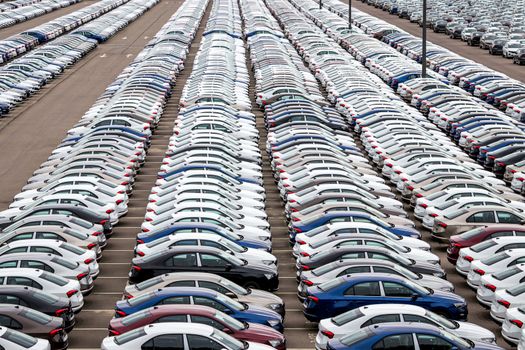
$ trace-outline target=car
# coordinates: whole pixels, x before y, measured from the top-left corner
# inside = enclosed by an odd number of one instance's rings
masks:
[[[495,273],[483,275],[478,287],[476,297],[480,303],[486,306],[490,306],[494,300],[495,292],[500,289],[507,289],[521,283],[525,282],[523,270],[525,269],[525,264],[518,264],[506,269]]]
[[[479,285],[482,276],[491,273],[496,273],[500,271],[505,270],[517,264],[525,263],[525,249],[510,249],[503,252],[501,252],[485,259],[472,261],[470,265],[470,269],[467,275],[467,284],[471,287],[477,289]]]
[[[502,348],[494,344],[479,342],[471,342],[456,336],[447,331],[433,325],[417,323],[389,323],[385,324],[369,326],[356,333],[347,335],[337,340],[328,342],[327,349],[334,350],[349,350],[389,346],[393,341],[394,346],[402,346],[411,349],[415,348],[417,341],[417,347],[421,349],[433,349],[438,344],[445,344],[442,346],[464,350],[468,349],[483,350],[501,350]]]
[[[269,290],[277,290],[279,281],[278,274],[275,267],[262,264],[254,264],[231,255],[217,248],[200,246],[178,246],[164,249],[154,254],[148,255],[144,257],[137,257],[132,260],[132,266],[129,275],[130,280],[134,282],[140,282],[152,277],[169,272],[186,272],[190,271],[201,272],[212,272],[241,285],[246,288],[251,288]]]
[[[227,334],[208,325],[192,323],[184,323],[169,322],[148,325],[115,337],[107,337],[103,340],[101,349],[106,350],[114,350],[118,349],[135,350],[153,347],[153,348],[167,345],[171,349],[184,350],[186,341],[188,346],[194,348],[217,349],[225,349],[240,350],[244,349],[263,350],[271,350],[271,346],[255,343],[239,341]]]
[[[496,344],[496,337],[492,332],[475,324],[467,322],[451,321],[441,316],[422,307],[403,304],[396,305],[373,304],[354,309],[341,314],[334,317],[321,320],[319,324],[319,329],[316,339],[316,348],[325,350],[329,340],[336,340],[349,334],[354,334],[361,329],[374,325],[394,322],[430,324],[443,329],[458,337],[480,342],[491,343]]]
[[[303,314],[309,321],[318,321],[328,317],[332,317],[341,313],[361,306],[379,303],[387,304],[396,303],[403,303],[420,306],[455,320],[466,320],[468,311],[465,299],[453,293],[427,289],[401,276],[377,273],[372,275],[362,274],[345,275],[323,284],[307,288]]]
[[[0,345],[6,349],[19,350],[50,350],[51,348],[49,341],[43,339],[35,338],[22,332],[5,327],[0,327]]]
[[[117,301],[115,308],[115,317],[122,317],[156,305],[167,303],[193,304],[200,305],[211,306],[241,321],[252,322],[267,325],[281,332],[283,329],[282,316],[270,309],[252,304],[241,303],[220,293],[205,288],[189,287],[166,287],[147,293],[135,298]]]
[[[226,333],[239,340],[248,341],[265,344],[274,348],[282,350],[286,349],[286,344],[284,336],[279,332],[267,326],[254,323],[246,323],[239,321],[228,315],[220,311],[207,306],[193,305],[158,305],[121,318],[113,318],[110,322],[108,328],[110,336],[117,336],[149,324],[171,322],[194,323],[200,323],[209,325]]]

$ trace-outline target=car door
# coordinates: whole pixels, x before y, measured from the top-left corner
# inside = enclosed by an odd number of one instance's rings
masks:
[[[348,310],[371,304],[381,304],[385,302],[382,296],[379,282],[375,281],[371,281],[367,282],[358,282],[345,290],[342,295],[333,300],[333,314],[339,314]]]
[[[204,336],[192,334],[187,334],[187,339],[189,350],[220,350],[224,349],[224,346],[212,339],[208,338]],[[157,350],[157,348],[154,349]]]
[[[242,273],[236,271],[235,266],[232,266],[232,264],[221,257],[217,255],[209,253],[199,253],[199,260],[201,269],[204,271],[217,274],[233,281],[237,281],[242,280]]]
[[[197,255],[196,253],[180,253],[172,256],[165,260],[160,264],[153,267],[153,275],[159,275],[169,272],[177,272],[196,271],[198,270]]]
[[[520,224],[523,220],[523,219],[511,212],[502,210],[498,210],[497,212],[496,210],[496,217],[498,221],[498,223],[505,224]]]
[[[407,333],[405,334],[398,334],[387,336],[382,339],[372,346],[372,350],[415,350],[414,338],[412,333]]]
[[[419,346],[419,350],[447,350],[458,349],[455,345],[444,339],[440,337],[430,334],[416,334],[417,342]]]
[[[0,314],[0,326],[5,327],[7,327],[11,329],[19,330],[23,330],[23,325],[19,322],[8,315],[2,314]]]
[[[373,317],[369,319],[361,325],[361,328],[367,327],[376,324],[392,322],[401,322],[401,318],[399,314],[395,313],[390,313],[392,314],[388,314],[378,315]]]
[[[163,334],[152,338],[147,341],[141,345],[141,350],[185,350],[183,334]]]
[[[413,296],[417,294],[416,292],[404,285],[396,282],[386,281],[381,282],[383,290],[383,294],[388,303],[393,303],[410,304],[422,306],[426,305],[421,298],[414,299]]]

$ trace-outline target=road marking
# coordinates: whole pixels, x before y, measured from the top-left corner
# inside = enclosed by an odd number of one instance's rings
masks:
[[[105,328],[74,328],[75,331],[106,331],[109,329]]]
[[[125,37],[122,37],[122,40],[127,40],[127,36],[123,36]]]
[[[134,55],[132,54],[127,54],[126,57],[128,58]]]
[[[109,277],[101,276],[96,279],[117,279],[115,278],[124,279],[128,279],[128,276],[115,276]]]
[[[82,309],[81,313],[82,312],[113,312],[116,310],[112,309]]]
[[[149,36],[144,36],[144,39],[149,39]]]
[[[95,292],[92,294],[97,295],[121,295],[124,293],[120,292]]]
[[[103,58],[107,56],[105,52],[104,54],[100,55],[99,57]]]
[[[99,265],[131,265],[131,262],[121,263],[103,262],[99,262]]]

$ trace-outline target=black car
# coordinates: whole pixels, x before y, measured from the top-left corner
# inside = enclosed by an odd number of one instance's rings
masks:
[[[406,258],[392,251],[382,247],[364,246],[340,246],[316,253],[306,257],[300,256],[297,261],[296,266],[298,271],[297,276],[299,276],[301,271],[314,269],[337,260],[352,259],[363,259],[368,258],[385,260],[395,262],[413,272],[437,276],[441,278],[445,278],[446,274],[439,264],[432,264],[419,261],[417,262],[411,259]]]
[[[438,20],[432,24],[432,28],[434,32],[439,33],[445,33],[446,31],[447,22],[444,20]]]
[[[484,33],[479,31],[477,32],[471,33],[469,37],[467,39],[467,44],[470,46],[479,46],[481,38],[484,34]]]
[[[0,326],[16,330],[37,338],[47,339],[50,343],[53,350],[66,350],[69,344],[67,333],[65,330],[65,321],[59,317],[47,315],[41,312],[21,305],[5,304],[0,304]]]
[[[496,162],[500,162],[504,161],[503,159],[510,155],[511,157],[519,152],[525,151],[525,144],[521,143],[516,143],[514,144],[510,144],[494,151],[487,154],[485,161],[483,165],[486,169],[493,169],[496,163]],[[513,164],[507,162],[506,165]]]
[[[93,224],[99,224],[103,226],[104,234],[109,237],[112,232],[112,225],[107,214],[102,215],[82,206],[70,204],[47,204],[38,206],[28,209],[13,217],[0,217],[0,231],[18,221],[31,216],[52,215],[68,215],[82,219],[92,223]]]
[[[505,172],[506,168],[507,165],[511,165],[521,161],[525,159],[525,148],[520,151],[514,152],[500,158],[496,159],[494,166],[492,170],[497,176],[502,177]]]
[[[525,49],[520,49],[517,54],[513,58],[513,63],[515,64],[522,65],[524,62],[525,64]]]
[[[0,304],[12,304],[25,306],[43,313],[50,316],[60,317],[64,320],[66,332],[70,332],[73,328],[76,322],[74,313],[69,298],[63,297],[58,297],[41,291],[32,287],[16,285],[6,285],[0,287]]]
[[[229,254],[217,248],[198,246],[173,246],[168,248],[144,257],[137,257],[132,260],[132,266],[129,276],[130,281],[134,283],[141,282],[152,277],[171,272],[205,272],[214,273],[230,280],[246,288],[262,289],[272,291],[278,289],[278,274],[273,267],[262,264],[253,264]]]
[[[503,53],[503,47],[506,43],[507,41],[503,39],[495,39],[489,46],[489,53],[492,55],[502,55]]]

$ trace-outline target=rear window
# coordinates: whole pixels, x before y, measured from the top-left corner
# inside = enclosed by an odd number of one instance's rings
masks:
[[[513,267],[513,268],[501,271],[492,275],[492,277],[499,281],[501,281],[510,277],[521,272],[522,270],[518,267]]]
[[[448,219],[453,219],[462,215],[468,211],[465,209],[459,209],[461,210],[454,211],[446,215],[443,216]]]
[[[470,248],[472,251],[477,253],[485,250],[498,244],[497,243],[497,242],[493,240],[488,240],[472,246]]]
[[[40,279],[41,278],[52,283],[60,286],[64,286],[68,284],[68,280],[60,276],[52,274],[45,272],[44,272],[40,275]]]
[[[332,322],[337,326],[341,326],[347,323],[355,320],[365,315],[359,310],[361,309],[354,309],[349,311],[332,318]]]
[[[511,288],[507,289],[507,293],[513,296],[515,296],[523,294],[525,291],[525,283],[522,283],[518,285]]]
[[[71,222],[84,228],[89,228],[93,227],[93,223],[92,225],[90,222],[80,219],[72,217],[70,220]]]
[[[89,202],[96,204],[98,206],[104,206],[105,204],[105,203],[95,198],[89,197],[85,197],[84,199]]]
[[[85,253],[86,252],[82,249],[73,245],[66,243],[62,243],[60,246],[60,248],[62,248],[71,252],[77,255],[81,255]]]
[[[145,311],[138,312],[125,317],[121,319],[122,324],[125,326],[135,323],[143,319],[151,316],[153,314],[148,310],[143,310]]]
[[[465,239],[469,239],[476,236],[484,231],[484,228],[476,228],[465,232],[460,235],[461,238]]]
[[[26,318],[43,325],[50,323],[53,319],[52,317],[40,312],[30,309],[23,309],[20,313],[21,316]]]
[[[60,300],[57,296],[50,294],[45,293],[37,291],[35,291],[33,295],[33,297],[37,299],[46,303],[53,304],[59,301]]]
[[[37,344],[37,339],[35,338],[20,332],[9,329],[6,329],[6,331],[1,337],[10,341],[24,348],[30,348]]]
[[[163,280],[161,276],[157,276],[159,277],[155,277],[142,282],[135,285],[135,288],[140,291],[151,287],[162,282]]]
[[[114,337],[114,342],[118,345],[122,345],[138,338],[142,337],[146,335],[144,328],[140,328],[125,333],[121,335]]]
[[[327,291],[332,289],[338,286],[343,283],[343,279],[339,278],[337,278],[321,284],[319,285],[318,286],[319,289],[323,291]]]
[[[341,343],[347,346],[350,346],[372,336],[372,332],[366,329],[363,329],[358,332],[342,337],[340,340]]]
[[[67,268],[72,269],[76,269],[79,265],[79,263],[70,261],[59,257],[58,256],[54,256],[51,260],[51,261],[56,263]]]
[[[480,261],[484,264],[490,266],[503,260],[508,258],[509,256],[509,255],[505,253],[501,253]]]

